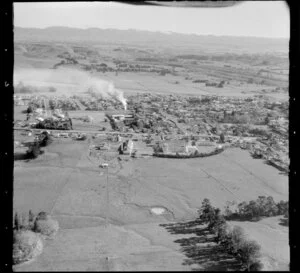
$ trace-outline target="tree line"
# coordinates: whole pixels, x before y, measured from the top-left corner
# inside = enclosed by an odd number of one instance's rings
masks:
[[[248,271],[258,271],[262,270],[263,266],[259,259],[260,259],[261,255],[260,251],[261,247],[256,241],[247,239],[244,231],[241,227],[237,226],[231,228],[226,222],[225,216],[221,214],[220,209],[212,206],[209,199],[204,199],[201,207],[198,212],[200,220],[208,225],[209,231],[216,235],[215,239],[217,243],[223,247],[225,251],[234,256],[240,261],[243,270]]]
[[[283,215],[287,218],[289,218],[289,206],[288,201],[284,201],[282,200],[276,203],[272,196],[259,196],[256,200],[252,200],[248,202],[242,202],[237,204],[233,203],[228,203],[225,209],[225,215],[226,219],[231,220],[235,219],[246,220],[258,220],[264,217],[269,217],[274,216]]]

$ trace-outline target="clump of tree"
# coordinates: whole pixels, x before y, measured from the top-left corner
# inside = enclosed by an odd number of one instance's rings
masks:
[[[45,212],[41,212],[36,215],[30,210],[29,210],[28,214],[24,212],[20,214],[16,211],[13,217],[13,263],[16,264],[22,263],[30,260],[41,253],[43,248],[43,243],[40,235],[53,237],[55,235],[59,228],[58,222],[56,220],[52,219],[50,215]]]
[[[201,98],[197,97],[192,97],[188,98],[188,100],[189,104],[196,105],[196,104],[200,104],[202,102]]]
[[[254,136],[259,136],[270,137],[271,134],[266,130],[265,129],[257,128],[250,128],[248,132],[251,134],[256,135]]]
[[[262,217],[268,217],[280,215],[285,215],[287,218],[289,209],[288,201],[281,201],[277,203],[274,201],[273,197],[269,196],[268,197],[264,196],[259,196],[256,200],[252,200],[248,202],[242,202],[236,205],[235,204],[227,205],[225,210],[225,214],[226,219],[231,219],[254,220],[258,220]],[[232,210],[234,206],[234,211]]]
[[[54,236],[57,232],[59,228],[58,222],[56,220],[52,219],[50,215],[48,213],[44,212],[40,212],[37,216],[34,223],[33,230],[35,232],[40,233],[43,235],[50,236]]]
[[[259,271],[264,267],[260,261],[260,245],[255,241],[251,240],[247,240],[244,230],[240,227],[236,226],[231,229],[226,222],[225,217],[221,214],[220,209],[213,207],[208,199],[204,199],[201,207],[198,212],[201,221],[208,224],[208,229],[216,235],[215,239],[217,243],[224,247],[224,250],[233,255],[240,261],[242,266],[244,270],[249,271]]]
[[[53,139],[49,133],[45,131],[46,132],[42,132],[42,134],[40,136],[40,147],[45,147],[47,146],[53,142]]]
[[[202,79],[198,79],[191,81],[194,83],[204,83],[208,82],[208,80]]]
[[[16,212],[13,218],[13,230],[17,232],[18,231],[25,231],[27,230],[39,233],[46,235],[52,235],[56,233],[59,227],[57,221],[53,219],[52,218],[49,214],[43,211],[39,212],[36,216],[32,211],[33,210],[29,210],[28,214],[23,212],[24,213],[20,214]]]
[[[34,225],[34,222],[36,217],[32,210],[29,210],[28,214],[24,213],[20,214],[17,212],[15,212],[13,219],[13,230],[32,230]]]

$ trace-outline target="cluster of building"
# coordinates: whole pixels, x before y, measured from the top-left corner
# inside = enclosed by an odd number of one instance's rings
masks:
[[[123,133],[138,133],[158,136],[159,141],[182,139],[187,136],[198,136],[196,140],[216,142],[223,136],[223,143],[248,149],[254,157],[266,159],[271,165],[275,165],[280,169],[288,169],[289,162],[288,153],[288,102],[277,102],[261,96],[244,98],[236,97],[208,96],[187,96],[144,93],[127,96],[128,111],[124,111],[120,102],[110,99],[94,97],[84,97],[74,96],[68,99],[53,98],[46,100],[42,97],[23,97],[27,104],[32,107],[32,117],[28,121],[32,127],[45,129],[58,128],[72,129],[72,120],[61,110],[73,109],[72,105],[83,105],[88,110],[99,110],[106,111],[106,116],[110,123],[113,131]],[[23,101],[21,97],[15,97],[15,102]],[[123,151],[127,150],[124,145]]]
[[[73,98],[80,102],[85,108],[85,110],[92,111],[98,111],[115,110],[115,109],[119,110],[123,109],[123,105],[118,100],[110,98],[106,98],[99,96],[101,95],[97,96],[92,94],[92,96],[73,96]]]
[[[45,107],[51,109],[61,109],[66,111],[73,110],[79,110],[80,106],[76,103],[76,101],[71,98],[67,97],[47,96],[32,96],[29,101],[27,105],[34,109]]]

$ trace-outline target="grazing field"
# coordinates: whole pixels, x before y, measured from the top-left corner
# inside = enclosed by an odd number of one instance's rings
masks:
[[[105,170],[98,169],[96,161],[90,159],[88,155],[89,141],[77,142],[67,139],[55,139],[51,146],[46,147],[43,155],[31,162],[16,161],[14,175],[14,209],[18,211],[39,210],[49,211],[59,221],[61,229],[55,241],[49,241],[45,251],[39,259],[29,264],[16,267],[16,271],[57,270],[123,270],[188,270],[188,265],[183,266],[184,256],[178,251],[179,247],[173,240],[180,239],[182,235],[169,235],[159,224],[195,219],[203,198],[209,198],[215,206],[223,207],[228,200],[238,201],[255,199],[259,195],[272,195],[276,201],[287,200],[288,194],[287,177],[280,174],[260,160],[252,159],[247,152],[239,149],[231,149],[213,157],[183,160],[154,158],[116,162],[112,161],[109,173],[109,227],[105,228],[106,206],[106,179]],[[278,242],[277,251],[287,251],[279,246],[287,244],[287,228],[273,222],[273,226],[282,236],[282,241]],[[268,245],[273,233],[261,233],[267,245],[264,253],[273,257]],[[260,227],[266,229],[269,222],[263,220],[246,226],[253,230]],[[151,214],[151,207],[160,207],[166,209],[162,215]],[[286,267],[287,260],[283,259],[271,269]],[[110,257],[108,262],[104,262],[106,256]]]

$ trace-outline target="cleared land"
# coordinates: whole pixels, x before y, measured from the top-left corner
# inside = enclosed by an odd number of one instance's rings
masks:
[[[272,195],[276,201],[287,200],[288,193],[287,178],[259,160],[252,159],[248,152],[238,149],[232,149],[213,157],[184,160],[153,158],[114,162],[109,172],[109,227],[105,229],[106,205],[106,179],[105,170],[97,168],[96,162],[88,158],[88,141],[77,142],[67,139],[55,139],[51,146],[44,148],[46,152],[37,159],[31,162],[15,161],[14,196],[14,209],[25,212],[31,209],[36,212],[42,210],[50,212],[60,223],[61,229],[54,241],[48,241],[44,252],[37,260],[29,264],[16,267],[16,271],[81,270],[191,270],[197,263],[183,266],[184,258],[179,245],[173,241],[183,238],[183,234],[171,235],[158,223],[168,223],[194,219],[203,199],[208,197],[215,206],[223,207],[228,200],[244,201],[254,199],[259,195]],[[267,246],[265,252],[274,251],[268,247],[271,238],[268,229],[269,221],[263,220],[256,223],[242,223],[254,238],[259,227],[265,231],[260,233],[260,241],[265,241]],[[275,258],[282,254],[282,260],[276,264],[271,263],[271,269],[287,268],[287,248],[277,246]],[[280,226],[279,220],[271,223],[275,233],[280,232],[281,242],[287,245],[288,228]],[[165,214],[155,215],[149,210],[153,207],[165,207]],[[206,268],[203,262],[197,264]],[[275,257],[268,254],[271,260]],[[238,156],[240,162],[235,162]],[[108,262],[104,259],[110,257]]]

